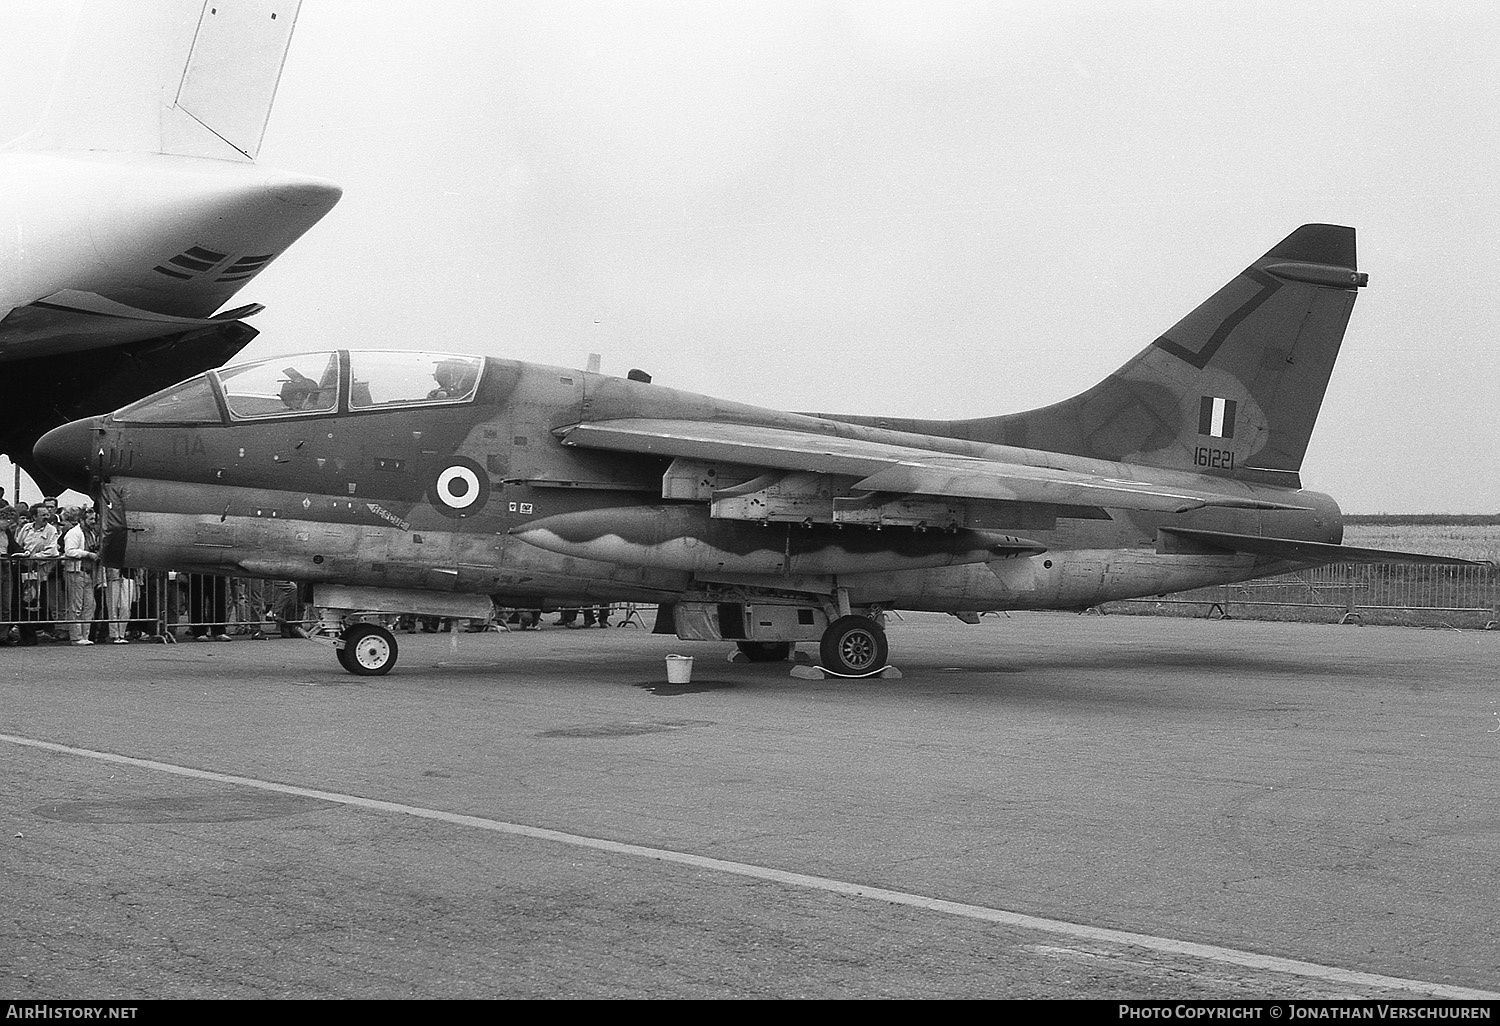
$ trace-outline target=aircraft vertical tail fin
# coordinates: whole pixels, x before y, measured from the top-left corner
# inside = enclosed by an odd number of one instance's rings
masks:
[[[81,11],[71,50],[58,77],[49,108],[39,128],[13,143],[12,148],[144,152],[253,161],[260,146],[302,0],[238,0],[234,3],[207,3],[202,0],[90,0]]]
[[[954,423],[947,432],[996,443],[1066,452],[1103,459],[1185,469],[1294,484],[1358,293],[1368,278],[1357,271],[1353,228],[1311,223],[1297,229],[1100,384],[1059,404],[1019,414]]]

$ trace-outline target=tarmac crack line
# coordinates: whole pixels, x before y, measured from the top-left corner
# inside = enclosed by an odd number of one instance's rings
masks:
[[[337,804],[428,819],[457,825],[678,865],[937,912],[1010,927],[1200,959],[1260,971],[1275,972],[1328,982],[1400,991],[1453,1000],[1500,1000],[1500,993],[1382,975],[1224,947],[1052,919],[817,876],[575,834],[549,829],[256,779],[0,733],[0,741],[24,747],[278,793],[313,798]]]

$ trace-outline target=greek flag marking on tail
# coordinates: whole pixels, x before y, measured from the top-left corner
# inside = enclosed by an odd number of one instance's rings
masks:
[[[1202,396],[1200,410],[1199,434],[1220,438],[1232,438],[1234,434],[1234,425],[1238,401],[1219,397]]]

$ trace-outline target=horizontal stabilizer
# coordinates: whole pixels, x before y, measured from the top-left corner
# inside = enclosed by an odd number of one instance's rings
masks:
[[[1285,539],[1182,528],[1163,528],[1160,534],[1218,549],[1312,564],[1357,563],[1394,563],[1398,562],[1461,566],[1491,566],[1491,562],[1392,550],[1375,549],[1291,539]]]

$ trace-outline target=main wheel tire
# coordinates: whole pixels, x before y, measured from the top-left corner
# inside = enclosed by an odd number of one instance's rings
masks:
[[[874,673],[886,665],[889,649],[885,633],[878,623],[867,617],[849,614],[836,620],[825,630],[821,640],[820,653],[823,667],[836,673],[854,676]]]
[[[398,650],[394,636],[383,627],[372,624],[357,624],[344,632],[344,646],[338,652],[340,663],[351,673],[365,676],[387,674],[397,662]]]
[[[790,657],[793,649],[793,642],[770,642],[740,641],[735,643],[740,652],[744,654],[750,662],[768,662],[783,661]]]

